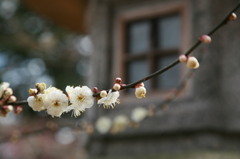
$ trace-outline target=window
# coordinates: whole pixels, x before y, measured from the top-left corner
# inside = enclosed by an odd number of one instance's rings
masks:
[[[123,51],[124,52],[123,65],[127,83],[130,83],[137,80],[142,78],[147,75],[167,65],[173,61],[178,58],[181,46],[181,13],[175,12],[170,14],[164,15],[156,16],[149,18],[136,19],[126,22],[125,29],[125,43]],[[168,90],[177,86],[180,80],[180,69],[179,64],[178,66],[153,79],[149,81],[145,82],[145,87],[149,89]]]

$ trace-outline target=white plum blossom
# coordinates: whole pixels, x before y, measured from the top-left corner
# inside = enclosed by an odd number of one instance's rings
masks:
[[[97,121],[95,126],[97,131],[102,134],[106,134],[110,129],[112,125],[112,122],[110,118],[106,117],[100,117]]]
[[[45,94],[39,94],[35,96],[29,96],[27,99],[28,105],[35,111],[41,111],[46,109],[45,104],[44,106]]]
[[[50,87],[44,90],[44,94],[48,94],[55,91],[62,92],[61,90],[55,87]]]
[[[50,87],[47,89],[41,91],[44,93],[39,93],[35,95],[31,96],[28,97],[27,101],[29,106],[35,111],[41,111],[46,109],[48,114],[52,116],[53,117],[60,117],[63,112],[65,112],[68,105],[68,99],[66,95],[60,90],[54,87]]]
[[[148,113],[146,109],[141,107],[137,107],[139,108],[136,108],[132,111],[131,118],[134,122],[140,122],[145,118],[147,117],[147,113]]]
[[[60,90],[54,87],[51,87],[45,90],[46,97],[45,95],[44,106],[46,107],[47,111],[47,113],[53,117],[56,116],[56,117],[60,117],[63,112],[65,112],[68,106],[68,99],[66,95]]]
[[[67,111],[73,110],[74,114],[75,117],[80,116],[81,112],[85,111],[86,108],[90,108],[92,107],[94,103],[94,99],[93,94],[91,90],[91,89],[86,86],[78,87],[80,86],[75,87],[75,88],[68,86],[66,87],[66,91],[68,95],[71,104],[67,109]]]
[[[120,102],[119,98],[118,100],[120,93],[119,95],[119,91],[116,91],[112,92],[112,90],[110,90],[107,95],[107,96],[100,99],[99,99],[97,103],[101,105],[103,105],[104,108],[107,109],[111,107],[112,108],[114,108],[116,104],[119,104]]]

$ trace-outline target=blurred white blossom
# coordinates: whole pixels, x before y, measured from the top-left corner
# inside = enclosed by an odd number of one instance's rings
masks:
[[[110,129],[112,125],[112,122],[110,118],[106,117],[100,117],[97,121],[95,127],[96,125],[96,129],[99,133],[103,134],[107,134],[105,133],[109,132]]]
[[[129,123],[129,118],[128,120],[127,116],[123,115],[118,115],[120,116],[116,116],[114,119],[112,128],[112,132],[114,133],[118,133],[124,131],[122,130],[126,130],[125,129]]]
[[[136,108],[132,111],[131,118],[134,122],[140,122],[147,117],[147,113],[148,113],[146,109],[141,107],[138,107]]]

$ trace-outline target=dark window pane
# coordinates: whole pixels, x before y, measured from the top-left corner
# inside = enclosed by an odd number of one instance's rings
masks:
[[[179,65],[177,65],[159,76],[158,75],[157,84],[158,88],[165,90],[170,89],[175,87],[179,84],[180,76],[180,69]],[[178,55],[168,55],[170,56],[165,56],[158,59],[158,63],[159,69],[164,67],[166,66],[178,58]]]
[[[146,21],[141,21],[143,22],[138,22],[134,23],[129,26],[129,52],[133,54],[135,54],[145,52],[149,50],[150,46],[150,22]]]
[[[129,63],[128,68],[128,82],[130,83],[134,82],[143,78],[149,74],[148,63],[146,60],[137,60],[139,61],[134,61]],[[149,82],[144,82],[146,88],[149,88]]]
[[[162,49],[177,48],[180,46],[181,28],[181,24],[180,17],[176,15],[176,16],[167,17],[165,18],[159,19],[158,26],[159,30],[158,35],[159,40],[158,41],[158,48]]]

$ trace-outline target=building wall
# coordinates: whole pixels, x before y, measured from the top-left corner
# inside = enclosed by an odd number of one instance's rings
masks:
[[[240,101],[238,97],[240,90],[238,86],[240,79],[239,67],[240,65],[239,45],[240,39],[239,32],[240,23],[237,20],[224,27],[213,36],[213,42],[209,45],[204,45],[194,51],[194,54],[205,54],[200,67],[196,72],[188,87],[184,94],[169,105],[170,109],[144,121],[138,129],[129,129],[122,133],[114,135],[110,134],[106,135],[102,135],[96,134],[92,136],[88,146],[89,151],[92,156],[128,156],[139,155],[144,156],[166,153],[213,151],[220,152],[220,151],[235,152],[239,151],[240,145],[240,109],[239,105]],[[95,48],[94,54],[92,57],[92,63],[94,67],[93,77],[89,84],[95,84],[101,88],[110,88],[118,70],[117,64],[119,62],[117,58],[118,52],[116,49],[118,47],[116,31],[118,23],[116,21],[121,14],[129,10],[149,6],[165,5],[182,2],[186,4],[189,12],[187,23],[189,23],[188,30],[187,41],[184,49],[189,48],[196,40],[201,35],[206,33],[216,26],[236,4],[238,0],[224,0],[220,1],[214,0],[150,0],[108,0],[102,1],[94,1],[91,25],[92,29],[91,34]],[[113,110],[108,111],[96,110],[93,114],[94,119],[101,114],[112,116],[122,113],[129,115],[131,110],[135,107],[140,105],[142,106],[157,105],[164,99],[160,97],[156,98],[148,97],[143,100],[131,99],[123,95],[121,104]]]

